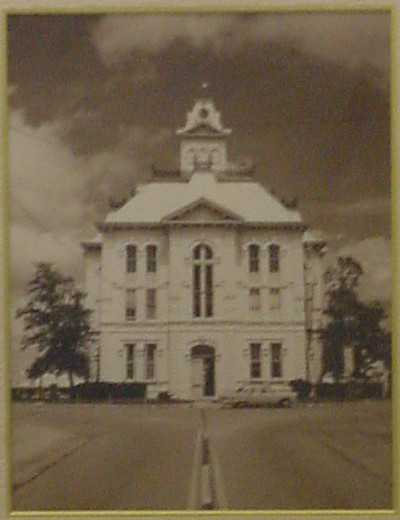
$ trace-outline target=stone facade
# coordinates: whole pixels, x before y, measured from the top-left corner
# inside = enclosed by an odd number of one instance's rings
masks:
[[[147,395],[152,398],[163,390],[185,399],[215,398],[245,382],[264,381],[280,384],[299,378],[318,379],[320,369],[320,346],[313,331],[320,322],[323,294],[321,261],[324,242],[311,236],[297,211],[285,207],[252,178],[227,172],[227,137],[231,131],[222,127],[219,114],[210,100],[198,100],[188,115],[186,126],[176,132],[181,142],[181,179],[155,179],[139,188],[136,195],[123,207],[111,213],[99,227],[100,234],[96,239],[85,243],[87,304],[93,311],[93,327],[100,331],[99,343],[91,353],[91,379],[106,381],[143,381],[147,383]]]

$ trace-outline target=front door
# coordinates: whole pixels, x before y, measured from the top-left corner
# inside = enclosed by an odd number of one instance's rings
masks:
[[[196,400],[201,398],[203,395],[203,381],[204,377],[203,372],[204,372],[203,363],[203,359],[199,357],[195,358],[192,358],[191,366],[192,384],[192,398]]]
[[[206,345],[198,345],[192,348],[191,354],[192,376],[192,399],[199,399],[203,397],[211,397],[215,395],[215,353],[214,348]]]
[[[205,357],[203,361],[204,361],[204,396],[213,396],[215,392],[214,391],[215,380],[214,373],[214,357]]]

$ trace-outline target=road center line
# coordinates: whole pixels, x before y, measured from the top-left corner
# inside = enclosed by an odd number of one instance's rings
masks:
[[[214,509],[224,510],[228,510],[227,503],[220,466],[215,447],[211,442],[211,439],[209,439],[208,444],[208,453],[210,465],[212,469],[213,489],[214,487],[215,500]]]
[[[200,468],[202,459],[203,441],[203,436],[201,431],[198,431],[196,439],[195,447],[194,452],[194,459],[191,478],[190,485],[188,501],[188,510],[195,511],[198,500],[198,495],[200,472]]]

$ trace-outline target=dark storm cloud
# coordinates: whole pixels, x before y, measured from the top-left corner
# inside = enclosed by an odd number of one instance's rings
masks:
[[[128,196],[134,184],[149,178],[151,163],[175,166],[177,147],[173,131],[184,123],[185,114],[201,91],[202,82],[209,81],[209,93],[222,113],[223,123],[233,129],[230,146],[231,158],[253,160],[257,166],[257,178],[284,198],[299,197],[301,209],[310,223],[330,232],[362,238],[383,235],[389,238],[390,162],[389,42],[389,15],[380,13],[354,13],[350,14],[313,14],[186,16],[9,16],[9,86],[11,111],[19,110],[27,130],[32,129],[34,140],[42,125],[51,125],[58,146],[65,146],[76,159],[79,181],[79,199],[97,218],[105,214],[108,197]],[[377,198],[382,202],[379,211],[371,202]],[[369,211],[362,210],[365,200],[371,206]]]

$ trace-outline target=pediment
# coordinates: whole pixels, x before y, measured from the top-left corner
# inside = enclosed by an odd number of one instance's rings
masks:
[[[238,222],[243,220],[242,218],[230,210],[204,198],[201,198],[190,204],[185,206],[165,217],[164,221],[173,222],[182,222],[205,223],[219,222],[223,221],[230,222]]]

